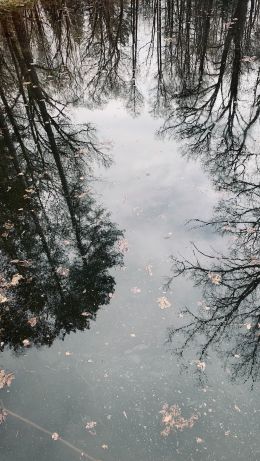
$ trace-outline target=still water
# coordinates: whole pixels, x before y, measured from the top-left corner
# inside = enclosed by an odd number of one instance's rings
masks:
[[[260,461],[259,423],[260,261],[259,247],[260,226],[258,149],[259,145],[259,30],[259,1],[136,0],[126,1],[68,0],[16,2],[0,1],[0,119],[1,177],[0,190],[1,262],[0,285],[0,382],[0,461],[50,460],[157,461]]]

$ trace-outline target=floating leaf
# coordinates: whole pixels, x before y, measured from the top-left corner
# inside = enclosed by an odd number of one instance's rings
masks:
[[[38,321],[36,317],[33,317],[29,319],[28,322],[31,326],[32,327],[33,327],[37,324],[37,320]]]
[[[162,310],[170,307],[171,305],[171,304],[167,298],[167,297],[164,296],[159,298],[158,297],[157,301],[159,305],[160,309],[162,309]]]
[[[22,281],[23,277],[21,274],[18,273],[16,274],[12,277],[12,279],[10,283],[11,286],[17,286],[19,283],[21,279]]]
[[[69,268],[63,267],[61,266],[57,268],[56,271],[57,274],[63,277],[68,277],[70,271]]]
[[[128,252],[129,248],[128,241],[125,239],[120,239],[117,244],[118,248],[120,252],[124,253]]]
[[[97,423],[96,421],[90,421],[86,424],[85,428],[88,430],[90,430],[96,427]]]
[[[208,275],[209,279],[211,280],[212,284],[219,285],[221,283],[222,279],[221,275],[217,273],[215,273],[209,272]]]
[[[131,292],[135,294],[139,294],[141,291],[141,289],[137,287],[133,287],[132,289],[131,287]]]
[[[7,297],[3,295],[0,293],[0,304],[4,303],[8,301]]]
[[[197,444],[201,444],[205,442],[204,441],[202,438],[198,437],[196,439]]]
[[[206,367],[206,363],[203,361],[198,360],[195,362],[198,369],[202,371],[204,371]]]
[[[176,405],[169,406],[168,404],[164,404],[162,410],[159,412],[162,414],[162,418],[161,423],[165,426],[161,434],[163,437],[167,437],[172,431],[178,430],[182,431],[186,428],[192,428],[199,417],[197,414],[193,414],[190,418],[184,418],[181,411],[180,406]]]
[[[8,414],[4,409],[0,409],[0,426],[4,421],[5,423],[6,418]]]
[[[152,275],[153,277],[152,269],[152,265],[147,265],[145,268],[145,269],[151,277]]]
[[[0,370],[0,389],[1,389],[7,386],[8,387],[10,386],[12,382],[15,377],[13,373],[6,373],[5,370],[1,369]]]

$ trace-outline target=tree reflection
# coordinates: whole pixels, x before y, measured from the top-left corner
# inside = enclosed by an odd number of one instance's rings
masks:
[[[194,245],[193,260],[173,258],[173,276],[169,282],[182,275],[191,277],[195,285],[202,288],[203,298],[199,305],[184,310],[186,320],[183,325],[171,331],[170,336],[171,341],[175,340],[177,334],[183,332],[185,340],[176,350],[182,355],[193,342],[198,337],[201,345],[198,350],[200,360],[206,357],[212,346],[216,348],[228,361],[228,366],[232,365],[232,374],[233,378],[241,377],[245,380],[251,379],[255,381],[259,379],[260,341],[260,309],[259,305],[260,265],[259,251],[260,243],[260,214],[259,201],[260,197],[259,180],[259,168],[257,170],[256,182],[250,181],[237,182],[235,193],[220,202],[213,220],[209,222],[199,222],[203,226],[211,226],[218,232],[229,237],[229,249],[222,254],[218,252],[206,254]]]
[[[203,298],[198,305],[183,310],[184,324],[170,331],[170,341],[174,342],[176,352],[182,355],[197,343],[198,360],[205,360],[212,349],[216,348],[229,367],[233,379],[240,378],[254,382],[259,379],[259,349],[260,327],[259,288],[260,279],[259,238],[260,211],[259,202],[260,197],[258,151],[254,138],[256,133],[259,114],[259,71],[254,46],[255,22],[258,18],[259,4],[238,1],[231,4],[217,18],[213,16],[214,2],[207,2],[210,9],[205,20],[205,28],[210,16],[210,23],[214,19],[219,36],[211,37],[211,28],[201,55],[195,62],[199,64],[199,70],[194,66],[187,67],[184,60],[182,66],[185,81],[180,89],[174,96],[176,107],[168,116],[163,131],[178,135],[188,142],[190,156],[199,155],[207,168],[219,190],[225,191],[224,197],[217,205],[213,219],[207,222],[196,219],[198,225],[210,227],[222,235],[229,237],[228,247],[224,253],[214,252],[206,253],[193,245],[193,258],[189,259],[173,257],[173,275],[168,284],[176,277],[189,276],[195,285],[202,288]],[[246,82],[247,106],[243,103]],[[180,342],[180,334],[184,334],[184,340]]]
[[[63,337],[70,332],[89,328],[90,319],[94,319],[100,306],[108,303],[114,291],[115,282],[108,269],[122,263],[122,256],[116,244],[122,234],[111,221],[108,213],[97,205],[91,191],[91,164],[95,159],[107,165],[109,160],[98,147],[93,127],[88,124],[80,126],[72,123],[66,111],[67,104],[53,96],[54,86],[59,84],[60,67],[52,84],[46,84],[48,75],[54,68],[48,66],[48,60],[53,61],[52,51],[46,47],[44,65],[39,69],[35,62],[34,35],[29,34],[29,21],[36,18],[37,8],[26,11],[16,10],[0,17],[3,47],[1,55],[0,72],[1,77],[0,138],[2,160],[0,165],[1,237],[1,249],[2,267],[0,285],[0,311],[1,323],[0,336],[1,348],[8,346],[16,350],[29,342],[36,345],[51,345],[56,337]],[[39,30],[33,33],[43,33],[39,22]],[[58,47],[60,34],[56,31]]]
[[[97,158],[106,164],[110,161],[99,149],[92,125],[73,125],[68,114],[71,103],[99,107],[112,98],[120,98],[133,115],[139,115],[144,100],[139,79],[140,68],[145,63],[153,77],[149,101],[151,113],[165,120],[161,132],[170,136],[178,136],[188,144],[190,156],[200,156],[218,188],[228,194],[219,204],[212,222],[198,222],[230,237],[231,243],[227,253],[206,255],[194,246],[194,261],[174,260],[174,276],[191,274],[195,284],[204,287],[204,297],[200,309],[186,310],[192,321],[171,333],[171,340],[181,331],[188,336],[181,353],[197,335],[207,337],[198,356],[203,358],[213,344],[221,349],[224,337],[229,347],[227,355],[234,365],[234,376],[258,379],[259,309],[259,181],[258,150],[255,140],[259,118],[259,1],[232,0],[228,2],[213,0],[103,0],[41,0],[0,15],[1,39],[0,64],[1,86],[0,90],[1,166],[1,238],[3,265],[1,293],[2,342],[18,349],[26,338],[37,344],[51,344],[56,336],[62,336],[73,330],[86,328],[100,305],[108,303],[114,288],[114,282],[107,269],[121,262],[115,243],[121,235],[104,211],[99,209],[89,190],[82,170],[91,178],[91,160]],[[35,317],[38,323],[33,327],[27,321]]]
[[[254,134],[254,128],[259,116],[258,94],[259,90],[259,71],[257,63],[257,53],[254,39],[256,30],[254,26],[258,18],[259,8],[258,2],[247,2],[239,1],[229,2],[228,7],[221,9],[219,3],[211,1],[204,2],[206,7],[199,12],[195,7],[196,13],[188,18],[186,28],[187,35],[184,43],[179,42],[176,64],[179,84],[176,88],[172,98],[175,110],[168,111],[162,133],[177,133],[181,139],[188,140],[189,150],[192,156],[202,154],[207,168],[224,167],[225,173],[242,172],[244,167],[244,162],[256,154],[255,146],[251,139]],[[244,93],[248,94],[246,104],[244,98]],[[184,34],[182,30],[182,39]]]

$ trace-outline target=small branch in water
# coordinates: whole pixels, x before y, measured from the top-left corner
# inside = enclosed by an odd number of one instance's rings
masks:
[[[4,407],[3,403],[4,402],[0,401],[2,405],[2,409],[10,415],[19,420],[42,432],[52,437],[52,433],[48,430],[40,426],[32,421],[17,414]],[[100,461],[83,451],[78,448],[63,438],[59,436],[57,440],[77,453],[83,458],[87,459],[90,461]]]

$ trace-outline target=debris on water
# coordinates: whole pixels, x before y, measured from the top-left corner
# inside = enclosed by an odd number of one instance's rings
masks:
[[[204,371],[206,367],[206,363],[204,361],[196,360],[195,362],[197,367],[200,371]]]
[[[123,253],[127,253],[129,249],[128,241],[125,239],[120,239],[117,244],[118,248],[119,251]]]
[[[204,440],[202,438],[198,437],[196,439],[197,444],[203,444],[204,442]]]
[[[221,283],[222,279],[221,275],[217,273],[215,273],[209,272],[208,274],[208,278],[211,280],[212,284],[219,285]]]
[[[154,266],[150,265],[147,265],[145,268],[145,269],[150,276],[153,276],[152,267]]]
[[[15,274],[12,278],[10,285],[13,286],[17,286],[19,283],[21,279],[22,281],[23,277],[21,274],[17,273],[18,274]]]
[[[12,382],[15,377],[14,373],[8,372],[10,373],[6,373],[4,369],[0,369],[0,389],[1,389],[7,386],[7,387],[11,387],[10,386]]]
[[[60,267],[57,268],[56,271],[57,274],[63,277],[68,277],[70,270],[68,268],[60,266]]]
[[[56,441],[60,438],[59,434],[56,432],[54,432],[51,437],[52,437],[53,440]]]
[[[28,322],[31,326],[32,327],[36,326],[37,322],[37,317],[33,317],[29,319],[28,318]]]
[[[159,305],[160,309],[163,309],[161,310],[171,307],[171,304],[167,298],[167,297],[164,296],[159,298],[158,297],[157,301]]]
[[[6,421],[6,418],[8,414],[4,409],[0,408],[0,425]]]
[[[87,422],[87,423],[85,427],[87,431],[88,429],[88,431],[94,429],[96,427],[97,423],[96,421],[91,421]]]
[[[187,428],[192,428],[196,422],[199,418],[199,414],[192,414],[190,418],[184,418],[182,415],[182,411],[178,405],[173,405],[169,406],[168,404],[164,404],[160,413],[162,416],[161,424],[164,425],[164,429],[161,431],[161,435],[166,438],[170,433],[176,430],[182,431]]]
[[[133,287],[132,289],[131,287],[131,292],[135,294],[139,294],[141,291],[141,289],[137,287]]]
[[[4,294],[3,296],[0,292],[0,304],[6,303],[8,300],[8,299]]]

